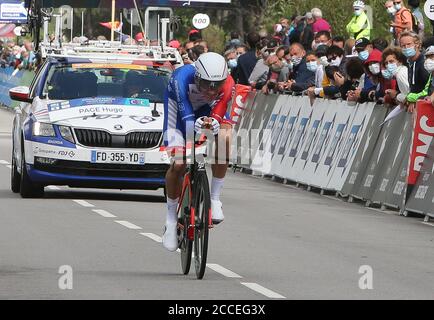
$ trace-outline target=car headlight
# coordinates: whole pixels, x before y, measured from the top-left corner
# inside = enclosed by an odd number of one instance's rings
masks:
[[[56,137],[56,134],[54,128],[52,124],[43,123],[39,122],[34,122],[33,125],[33,134],[34,136],[51,137]]]
[[[62,137],[64,139],[69,142],[74,143],[75,143],[75,141],[70,127],[64,126],[59,126],[59,130]]]

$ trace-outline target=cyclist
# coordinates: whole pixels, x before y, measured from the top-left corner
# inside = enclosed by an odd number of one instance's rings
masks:
[[[212,165],[211,200],[212,219],[214,224],[218,224],[224,220],[220,196],[228,166],[231,124],[226,115],[228,104],[232,99],[235,84],[228,72],[227,64],[223,56],[212,52],[202,54],[195,63],[178,68],[173,74],[169,82],[165,97],[165,115],[164,122],[165,144],[171,157],[174,151],[184,147],[187,137],[194,137],[194,131],[199,132],[206,127],[210,128],[219,141],[226,143],[226,156],[225,161],[219,161]],[[164,247],[170,251],[174,251],[178,248],[177,231],[177,207],[182,190],[182,179],[186,169],[186,161],[173,159],[166,176],[167,202],[167,214],[163,242]]]

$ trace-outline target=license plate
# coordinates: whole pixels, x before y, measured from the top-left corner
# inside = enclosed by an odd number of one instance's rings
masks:
[[[102,163],[125,164],[134,164],[141,165],[145,164],[145,153],[133,152],[99,151],[92,151],[91,156],[91,163]]]

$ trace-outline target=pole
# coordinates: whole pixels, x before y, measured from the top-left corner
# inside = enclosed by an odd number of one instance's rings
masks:
[[[74,24],[73,22],[74,14],[74,10],[72,7],[71,12],[71,35],[70,42],[72,42],[73,38],[73,28]]]
[[[113,43],[114,39],[114,30],[115,14],[115,8],[116,0],[112,0],[112,10],[111,27],[111,40]]]
[[[123,13],[121,11],[120,16],[120,42],[122,42],[123,34],[123,16],[122,18]]]
[[[84,35],[84,11],[82,11],[82,24],[81,33],[81,37],[85,36]]]
[[[135,8],[138,15],[139,22],[140,24],[141,30],[146,41],[147,35],[143,26],[142,20],[140,14],[140,12],[139,12],[136,0],[132,0],[134,1]]]
[[[130,36],[132,40],[133,38],[133,10],[131,10],[131,25]]]

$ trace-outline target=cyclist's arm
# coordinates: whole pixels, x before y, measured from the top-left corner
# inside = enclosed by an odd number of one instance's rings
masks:
[[[222,123],[224,119],[225,115],[228,111],[228,107],[233,98],[235,83],[232,77],[230,76],[229,76],[226,81],[222,89],[222,96],[219,100],[216,105],[213,109],[211,113],[211,117],[215,118],[219,123]]]
[[[172,89],[178,105],[178,109],[181,117],[182,122],[187,132],[188,132],[188,128],[187,123],[192,121],[194,125],[195,117],[192,104],[191,104],[188,93],[189,91],[189,85],[190,83],[189,78],[179,74],[172,78],[170,84]]]

